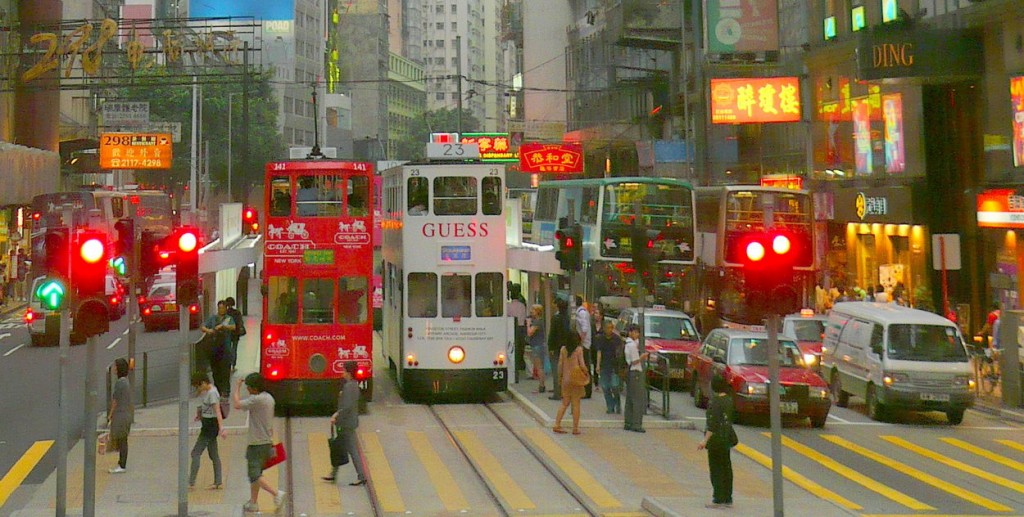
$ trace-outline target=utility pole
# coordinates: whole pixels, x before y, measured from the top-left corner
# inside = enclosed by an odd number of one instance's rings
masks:
[[[199,155],[199,121],[200,115],[198,110],[200,104],[198,79],[196,75],[193,77],[192,100],[191,143],[191,161],[190,165],[189,200],[192,217],[195,217],[197,198],[197,182]]]
[[[461,40],[461,36],[456,36],[456,55],[457,103],[457,129],[460,139],[463,131],[462,124],[462,112],[463,108],[462,89],[462,61]]]
[[[710,177],[706,160],[707,134],[707,113],[705,89],[703,39],[703,27],[702,2],[698,0],[691,0],[691,26],[693,35],[694,55],[693,67],[695,76],[696,108],[693,113],[694,134],[694,155],[692,159],[698,184],[706,185],[710,183]]]
[[[250,142],[249,138],[250,126],[250,93],[251,83],[249,42],[245,41],[243,47],[243,62],[244,72],[242,86],[243,117],[242,124],[242,162],[243,178],[251,178],[250,157]],[[248,190],[249,184],[244,182],[243,192]],[[243,198],[243,202],[247,199]]]
[[[57,450],[56,509],[55,516],[60,517],[66,517],[67,483],[68,425],[68,380],[71,322],[69,297],[71,286],[69,282],[65,287],[65,295],[64,302],[60,310],[59,353],[59,361],[58,384],[59,390],[57,444]],[[69,229],[66,249],[67,257],[66,263],[71,265],[71,233],[73,226],[73,208],[71,204],[64,204],[62,210],[63,215],[62,221]],[[32,297],[36,293],[27,293]]]

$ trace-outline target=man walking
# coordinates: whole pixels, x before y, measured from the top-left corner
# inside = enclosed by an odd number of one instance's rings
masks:
[[[639,348],[640,327],[634,323],[628,326],[628,338],[624,346],[624,354],[628,366],[626,383],[627,391],[624,419],[624,430],[644,433],[643,424],[643,418],[647,405],[643,374],[643,362],[648,356],[648,352],[640,353]]]
[[[234,408],[249,411],[249,419],[246,454],[247,473],[250,484],[250,499],[243,507],[244,512],[259,512],[258,497],[260,488],[273,495],[275,504],[279,509],[283,505],[286,493],[281,490],[275,490],[263,476],[264,464],[272,456],[273,446],[273,422],[275,401],[272,395],[265,391],[265,381],[261,374],[253,373],[238,380],[238,384],[232,395]],[[244,381],[249,396],[243,400],[239,395]]]
[[[606,320],[603,324],[603,332],[594,337],[594,347],[596,351],[600,385],[606,404],[606,414],[621,413],[621,399],[620,394],[622,383],[617,370],[619,363],[623,361],[624,345],[622,338],[615,330],[614,322]]]
[[[576,295],[574,299],[576,304],[575,315],[575,327],[580,339],[580,343],[583,348],[583,354],[588,373],[591,377],[591,382],[585,386],[585,394],[583,398],[588,399],[592,397],[592,384],[593,372],[591,351],[592,339],[592,328],[590,314],[584,305],[583,299],[580,295]]]
[[[547,346],[553,377],[553,393],[550,400],[561,400],[561,383],[560,374],[556,365],[559,365],[559,354],[562,346],[568,343],[571,330],[569,320],[567,301],[561,298],[557,298],[555,302],[557,313],[551,318],[551,327],[548,336],[548,346]]]
[[[519,372],[526,370],[526,365],[524,357],[524,351],[526,343],[526,336],[527,308],[522,296],[520,284],[513,284],[509,292],[511,298],[508,304],[507,315],[515,318],[514,353],[514,361],[517,382]]]
[[[357,435],[360,391],[355,376],[358,364],[354,362],[347,362],[344,366],[342,376],[343,382],[342,389],[339,393],[337,411],[331,416],[330,421],[336,428],[339,440],[341,440],[348,455],[356,471],[357,481],[350,483],[349,486],[360,486],[366,484],[366,479],[358,446]],[[330,475],[322,477],[326,481],[335,482],[338,466],[333,466]]]
[[[240,338],[246,334],[243,317],[241,312],[236,307],[235,299],[232,297],[225,298],[226,310],[226,314],[231,320],[234,326],[233,331],[229,333],[231,365],[231,372],[236,371],[237,355],[237,349]]]

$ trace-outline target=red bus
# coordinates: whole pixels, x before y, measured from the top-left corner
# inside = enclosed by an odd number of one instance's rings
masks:
[[[364,401],[372,398],[373,380],[372,349],[373,338],[372,283],[374,256],[372,234],[374,226],[373,207],[373,167],[370,163],[330,160],[274,161],[266,165],[264,209],[267,216],[264,232],[263,312],[260,371],[269,382],[269,390],[281,406],[334,406],[345,363],[357,362],[357,375]]]

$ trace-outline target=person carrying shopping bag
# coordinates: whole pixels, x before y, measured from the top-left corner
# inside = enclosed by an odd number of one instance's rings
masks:
[[[355,379],[355,373],[357,369],[357,362],[345,362],[342,375],[343,383],[342,389],[339,393],[337,411],[330,417],[330,421],[337,431],[337,440],[340,440],[356,471],[357,481],[348,484],[352,486],[360,486],[366,484],[366,479],[358,447],[357,435],[360,393],[358,383]],[[333,465],[329,475],[322,478],[326,481],[335,482],[337,471],[339,465]]]

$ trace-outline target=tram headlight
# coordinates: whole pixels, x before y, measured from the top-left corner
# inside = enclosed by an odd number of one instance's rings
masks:
[[[459,346],[454,346],[449,349],[448,353],[448,357],[451,362],[457,364],[461,363],[465,358],[465,352],[463,348]]]
[[[416,360],[416,356],[413,354],[408,354],[406,358],[406,362],[408,366],[418,366],[418,361]]]

